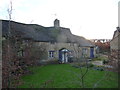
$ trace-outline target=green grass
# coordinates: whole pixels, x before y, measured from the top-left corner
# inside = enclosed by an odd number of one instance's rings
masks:
[[[80,77],[81,73],[79,68],[72,67],[70,64],[57,64],[55,65],[39,66],[30,68],[31,71],[33,71],[33,74],[23,76],[22,78],[21,76],[21,79],[23,83],[22,85],[17,88],[81,88],[80,81],[81,83]],[[94,84],[100,80],[102,80],[95,86],[98,88],[116,88],[118,87],[117,78],[117,73],[110,72],[104,71],[99,71],[90,69],[84,79],[85,81],[85,87],[88,88],[93,88]],[[104,76],[105,76],[106,72],[108,74],[107,77],[103,78],[103,80],[100,79]],[[85,68],[81,69],[84,71],[87,69]]]

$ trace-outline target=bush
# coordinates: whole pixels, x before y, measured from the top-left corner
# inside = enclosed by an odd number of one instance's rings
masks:
[[[86,65],[86,62],[82,62],[80,63],[76,63],[71,66],[78,67],[87,67],[90,68],[95,66],[91,63],[87,63]]]
[[[91,62],[90,64],[89,62],[88,67],[94,67],[94,66]]]
[[[99,67],[94,67],[94,70],[103,71],[104,71],[104,68],[101,66],[97,66]]]
[[[81,62],[81,63],[76,64],[81,67],[87,66],[86,65],[86,63],[85,62]]]
[[[99,57],[93,58],[92,61],[103,61],[109,59],[107,57],[101,56]]]
[[[107,60],[103,60],[103,64],[106,64],[110,61]]]
[[[58,60],[54,60],[56,59],[52,60],[40,60],[38,61],[38,65],[43,65],[54,64],[58,64]]]

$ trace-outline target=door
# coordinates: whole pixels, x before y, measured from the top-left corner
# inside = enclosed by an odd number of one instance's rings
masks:
[[[90,58],[94,58],[94,48],[92,46],[90,49]]]
[[[66,49],[63,49],[59,50],[59,61],[63,63],[69,62],[68,61],[68,50]]]
[[[60,49],[59,52],[59,61],[62,62],[62,53]]]

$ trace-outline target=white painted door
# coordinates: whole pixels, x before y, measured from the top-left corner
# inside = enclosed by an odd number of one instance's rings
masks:
[[[68,57],[66,52],[65,55],[65,62],[68,62]]]
[[[64,63],[65,56],[63,52],[62,55],[62,63]]]

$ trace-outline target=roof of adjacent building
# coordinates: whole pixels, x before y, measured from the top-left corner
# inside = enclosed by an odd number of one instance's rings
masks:
[[[10,31],[11,36],[20,37],[23,39],[29,39],[40,42],[55,42],[70,43],[77,43],[81,46],[89,46],[91,47],[95,45],[93,44],[88,40],[83,37],[75,35],[72,34],[69,28],[59,27],[58,28],[52,27],[45,27],[40,25],[34,24],[26,24],[20,23],[13,21],[10,22],[10,30],[9,27],[9,22],[8,20],[0,20],[1,21],[2,21],[2,35],[3,37],[7,37],[9,36],[8,32]]]

